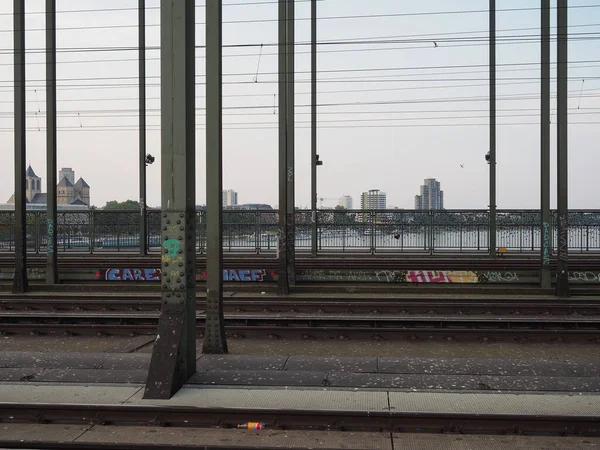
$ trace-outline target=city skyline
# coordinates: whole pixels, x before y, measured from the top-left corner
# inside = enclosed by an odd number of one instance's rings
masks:
[[[335,197],[345,192],[358,200],[362,189],[376,186],[387,193],[389,204],[412,210],[415,186],[432,173],[444,181],[447,209],[486,209],[489,204],[489,167],[484,157],[489,148],[488,97],[487,0],[462,0],[459,6],[440,0],[414,3],[385,0],[367,3],[360,0],[318,2],[319,29],[318,80],[318,152],[323,163],[318,169],[318,197]],[[95,187],[94,204],[138,198],[137,59],[136,0],[61,0],[57,6],[58,166],[71,165],[86,174],[86,180]],[[242,0],[223,7],[224,79],[223,185],[235,187],[249,203],[278,204],[278,111],[273,101],[277,94],[277,4]],[[497,132],[498,209],[536,209],[540,207],[539,80],[539,1],[507,0],[498,5],[497,22],[498,127]],[[600,68],[592,59],[600,26],[600,7],[591,0],[580,0],[570,4],[569,80],[569,207],[575,209],[597,207],[595,167],[600,167],[600,153],[594,150],[600,131],[596,123],[600,108]],[[43,0],[27,0],[27,158],[39,173],[45,173],[45,73],[44,32]],[[310,36],[310,2],[296,2],[296,53],[296,205],[310,205],[309,50],[306,45]],[[146,0],[148,152],[156,157],[156,163],[148,167],[147,204],[160,206],[160,69],[158,0]],[[13,137],[12,2],[0,2],[0,28],[6,39],[0,55],[0,146],[5,164],[0,165],[0,198],[7,198],[14,192]],[[197,7],[197,66],[196,203],[205,204],[204,63],[204,7]],[[552,44],[552,91],[551,206],[556,207],[556,136],[555,77],[556,45]],[[99,14],[63,11],[107,9]],[[557,25],[553,8],[551,26]],[[440,14],[459,7],[455,14]]]

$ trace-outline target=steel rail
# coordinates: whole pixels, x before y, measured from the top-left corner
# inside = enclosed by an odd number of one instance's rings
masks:
[[[228,428],[247,421],[260,421],[275,429],[308,429],[379,431],[413,431],[472,433],[521,433],[563,435],[580,435],[595,436],[600,435],[600,417],[588,415],[552,415],[434,412],[384,411],[267,409],[255,408],[227,408],[133,405],[14,403],[0,403],[0,421],[23,423],[55,423],[117,425],[133,425],[215,427]]]

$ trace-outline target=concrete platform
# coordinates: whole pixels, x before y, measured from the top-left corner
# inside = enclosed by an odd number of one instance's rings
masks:
[[[566,437],[488,436],[370,433],[313,431],[290,431],[264,430],[257,432],[242,430],[205,429],[114,426],[31,425],[15,424],[0,425],[0,443],[19,443],[26,439],[34,448],[36,442],[70,442],[80,444],[121,444],[186,446],[193,447],[228,445],[229,447],[272,449],[303,449],[307,448],[335,450],[339,449],[358,450],[377,449],[383,450],[400,449],[423,450],[473,450],[477,449],[502,450],[592,450],[600,448],[600,438]]]
[[[66,384],[0,383],[0,403],[33,403],[89,405],[93,404],[112,405],[150,405],[237,409],[242,408],[309,410],[390,411],[440,413],[456,413],[475,412],[483,414],[526,415],[573,415],[600,416],[600,396],[593,394],[582,395],[562,394],[529,394],[434,392],[397,392],[382,390],[292,388],[212,388],[187,385],[168,400],[143,399],[143,386]]]
[[[334,357],[289,355],[201,355],[197,361],[197,370],[188,383],[205,386],[319,387],[399,390],[430,390],[496,392],[557,392],[600,393],[600,361],[568,360],[541,360],[454,358]],[[0,382],[125,384],[144,385],[150,358],[150,353],[91,353],[1,352],[0,357]]]

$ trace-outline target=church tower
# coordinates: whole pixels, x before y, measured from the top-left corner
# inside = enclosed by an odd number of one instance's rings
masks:
[[[29,203],[33,200],[37,194],[41,193],[41,178],[37,176],[30,165],[28,166],[26,173],[26,197]]]

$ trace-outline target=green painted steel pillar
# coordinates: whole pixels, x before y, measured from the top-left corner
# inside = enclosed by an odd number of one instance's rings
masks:
[[[293,173],[288,174],[287,131],[287,90],[286,51],[287,29],[286,25],[287,17],[287,0],[278,0],[278,86],[279,100],[278,104],[279,134],[278,168],[279,178],[279,193],[278,222],[279,226],[278,235],[278,280],[277,291],[278,295],[289,295],[290,291],[289,273],[288,268],[289,259],[288,244],[287,240],[289,235],[287,215],[288,207],[288,188],[289,180],[293,178]]]
[[[489,207],[490,214],[489,221],[489,237],[490,257],[496,258],[497,244],[496,209],[497,209],[496,198],[496,0],[489,0],[489,100],[490,104],[489,121],[489,149],[490,155],[489,196],[490,194]]]
[[[568,276],[568,0],[558,0],[557,7],[557,160],[557,239],[558,255],[556,296],[563,298],[570,297],[570,290]]]
[[[287,230],[286,247],[287,245],[288,259],[287,263],[288,281],[291,287],[296,284],[295,262],[295,175],[296,177],[295,168],[295,0],[287,0],[286,17],[286,92],[286,119],[287,133],[286,131],[287,175],[286,179],[287,185],[287,208],[286,212]]]
[[[147,255],[148,243],[147,193],[146,160],[146,128],[146,47],[145,30],[146,26],[145,15],[145,0],[139,0],[138,9],[138,37],[139,67],[138,71],[139,79],[139,193],[140,211],[139,248],[141,257]]]
[[[161,222],[161,283],[162,287],[161,300],[162,309],[145,389],[144,398],[167,399],[177,392],[196,370],[196,278],[195,267],[196,245],[195,176],[195,7],[194,0],[161,0],[161,160],[162,203]]]
[[[46,0],[46,109],[47,167],[47,221],[46,225],[47,237],[47,243],[46,284],[55,284],[59,283],[58,271],[57,248],[57,131],[56,112],[57,108],[56,101],[56,0]],[[91,246],[93,241],[89,241]]]
[[[25,176],[26,166],[26,119],[25,115],[26,107],[26,101],[25,82],[26,78],[25,65],[25,0],[14,0],[13,18],[14,23],[14,148],[15,190],[15,265],[14,270],[13,293],[23,293],[29,290],[27,271],[27,242],[26,219],[26,181]]]
[[[317,166],[318,162],[317,151],[317,0],[311,0],[311,256],[316,257],[318,252],[317,249],[318,218],[317,207]]]
[[[207,295],[206,322],[203,346],[203,353],[216,354],[223,354],[228,352],[224,321],[223,304],[223,266],[222,175],[222,0],[207,0],[206,7],[206,157],[207,209],[206,213],[207,223],[207,252],[206,256],[207,272]]]
[[[551,288],[551,223],[550,198],[550,77],[550,0],[541,0],[541,137],[540,141],[541,145],[541,229],[540,233],[541,251],[541,270],[540,287],[545,288]]]

